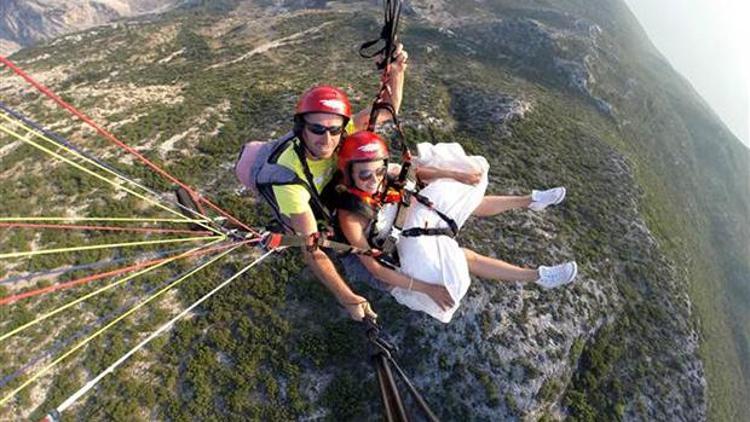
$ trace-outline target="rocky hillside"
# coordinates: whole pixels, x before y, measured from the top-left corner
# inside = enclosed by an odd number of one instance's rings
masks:
[[[4,0],[0,5],[0,54],[7,55],[23,47],[29,46],[67,33],[79,31],[126,17],[131,17],[144,14],[164,12],[176,4],[178,0],[98,0],[94,1],[84,0],[67,1],[55,0]]]
[[[748,252],[742,244],[750,235],[746,149],[723,127],[684,80],[655,51],[623,3],[568,1],[552,6],[545,2],[414,1],[406,4],[402,37],[411,57],[403,110],[404,125],[412,142],[458,142],[471,153],[489,158],[492,193],[522,193],[538,187],[565,185],[570,193],[564,204],[541,213],[513,211],[491,219],[470,220],[459,241],[480,252],[527,266],[576,259],[580,269],[578,281],[569,288],[547,292],[532,286],[475,279],[452,323],[446,325],[403,308],[389,297],[358,284],[353,287],[372,299],[385,327],[400,348],[398,357],[441,419],[450,420],[617,420],[737,420],[750,413],[744,399],[750,391]],[[371,101],[379,78],[368,61],[357,59],[357,45],[379,33],[380,8],[370,2],[225,2],[179,10],[157,18],[125,20],[17,52],[11,59],[120,137],[248,223],[262,226],[269,214],[233,180],[230,170],[240,145],[248,138],[268,139],[286,132],[297,95],[313,84],[325,82],[345,88],[359,109]],[[288,419],[380,420],[379,402],[361,326],[348,320],[327,292],[303,269],[295,252],[286,252],[243,277],[109,377],[69,412],[79,419]],[[8,136],[0,135],[0,215],[163,216],[161,211],[85,177]],[[252,252],[239,252],[108,332],[17,396],[0,414],[2,418],[38,418],[161,324],[251,259]],[[41,365],[193,263],[168,269],[78,305],[79,318],[62,317],[0,344],[1,395],[5,395]],[[153,188],[168,194],[170,187],[39,96],[5,70],[0,79],[0,99]],[[48,255],[0,262],[1,281],[64,265],[133,257],[134,252],[108,250],[61,256]],[[90,286],[0,307],[0,332],[4,333],[95,288]],[[20,230],[0,231],[2,251],[123,239],[91,234],[63,238]],[[0,284],[0,297],[51,282],[44,279]]]

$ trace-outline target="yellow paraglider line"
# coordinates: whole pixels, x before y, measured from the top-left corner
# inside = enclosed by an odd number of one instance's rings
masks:
[[[12,336],[57,314],[88,299],[124,283],[132,279],[179,259],[190,255],[194,252],[204,248],[209,247],[223,240],[219,239],[206,245],[192,249],[186,252],[164,261],[121,279],[106,286],[104,286],[90,293],[72,301],[47,313],[40,316],[31,321],[16,328],[0,336],[0,342]]]
[[[88,337],[78,343],[65,353],[38,371],[31,377],[1,399],[0,400],[0,406],[5,404],[19,392],[48,372],[55,366],[72,354],[99,336],[113,326],[169,290],[183,282],[184,280],[233,251],[240,247],[244,242],[241,243],[226,251],[209,261],[198,267],[189,273],[163,288],[130,309]]]
[[[110,174],[114,174],[118,179],[123,180],[136,186],[142,189],[146,188],[132,181],[123,178],[110,170],[66,147],[57,143],[38,133],[33,129],[20,122],[11,120],[1,112],[0,116],[27,131],[26,137],[0,123],[0,130],[11,136],[40,150],[80,170],[105,182],[113,186],[117,189],[121,189],[148,203],[185,219],[188,219],[179,212],[172,209],[116,182],[88,169],[73,161],[31,140],[29,135],[33,135],[54,144],[54,145],[82,158],[88,162]],[[217,234],[222,234],[217,230],[200,222],[198,224],[207,229]]]
[[[111,248],[127,247],[147,245],[151,245],[173,243],[180,243],[203,240],[222,240],[227,238],[223,235],[221,236],[207,236],[186,238],[174,239],[166,239],[146,241],[106,244],[82,246],[41,250],[29,251],[0,254],[0,259],[16,258],[40,255],[49,254],[70,252]]]
[[[99,218],[101,217],[0,217],[0,222],[15,222],[38,221],[76,222],[82,221],[95,222],[157,222],[180,223],[184,224],[205,222],[205,220],[186,219],[171,219],[149,218],[112,217],[109,218],[105,217]]]

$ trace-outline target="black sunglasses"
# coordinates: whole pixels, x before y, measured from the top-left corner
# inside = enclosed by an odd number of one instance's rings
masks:
[[[327,131],[333,136],[340,135],[343,131],[343,126],[339,125],[331,126],[326,126],[316,123],[310,123],[305,120],[305,125],[309,131],[316,135],[324,135]]]
[[[384,166],[373,170],[368,170],[370,169],[359,171],[357,174],[358,179],[362,181],[368,181],[374,177],[381,178],[384,176],[388,168]]]

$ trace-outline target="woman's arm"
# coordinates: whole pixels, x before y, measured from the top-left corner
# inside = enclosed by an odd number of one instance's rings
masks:
[[[399,287],[420,292],[429,295],[442,309],[447,309],[453,306],[454,302],[447,290],[444,286],[428,283],[408,276],[393,270],[384,266],[371,256],[363,255],[358,255],[358,257],[367,270],[375,277],[392,286]],[[368,224],[368,220],[360,215],[344,210],[338,210],[339,223],[344,234],[350,244],[358,248],[367,249],[369,245],[365,236],[365,232]]]
[[[476,185],[481,179],[482,173],[478,171],[470,172],[462,172],[427,166],[418,166],[416,169],[416,174],[419,180],[425,181],[425,182],[441,178],[450,178],[465,184],[472,185]]]

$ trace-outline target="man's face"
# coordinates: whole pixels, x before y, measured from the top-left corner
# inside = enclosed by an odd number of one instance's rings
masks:
[[[326,113],[312,113],[302,116],[305,122],[305,126],[303,132],[303,139],[310,153],[317,159],[326,159],[332,157],[341,138],[343,127],[344,118],[338,115]],[[325,131],[321,134],[317,134],[312,131],[320,132],[323,128]]]

